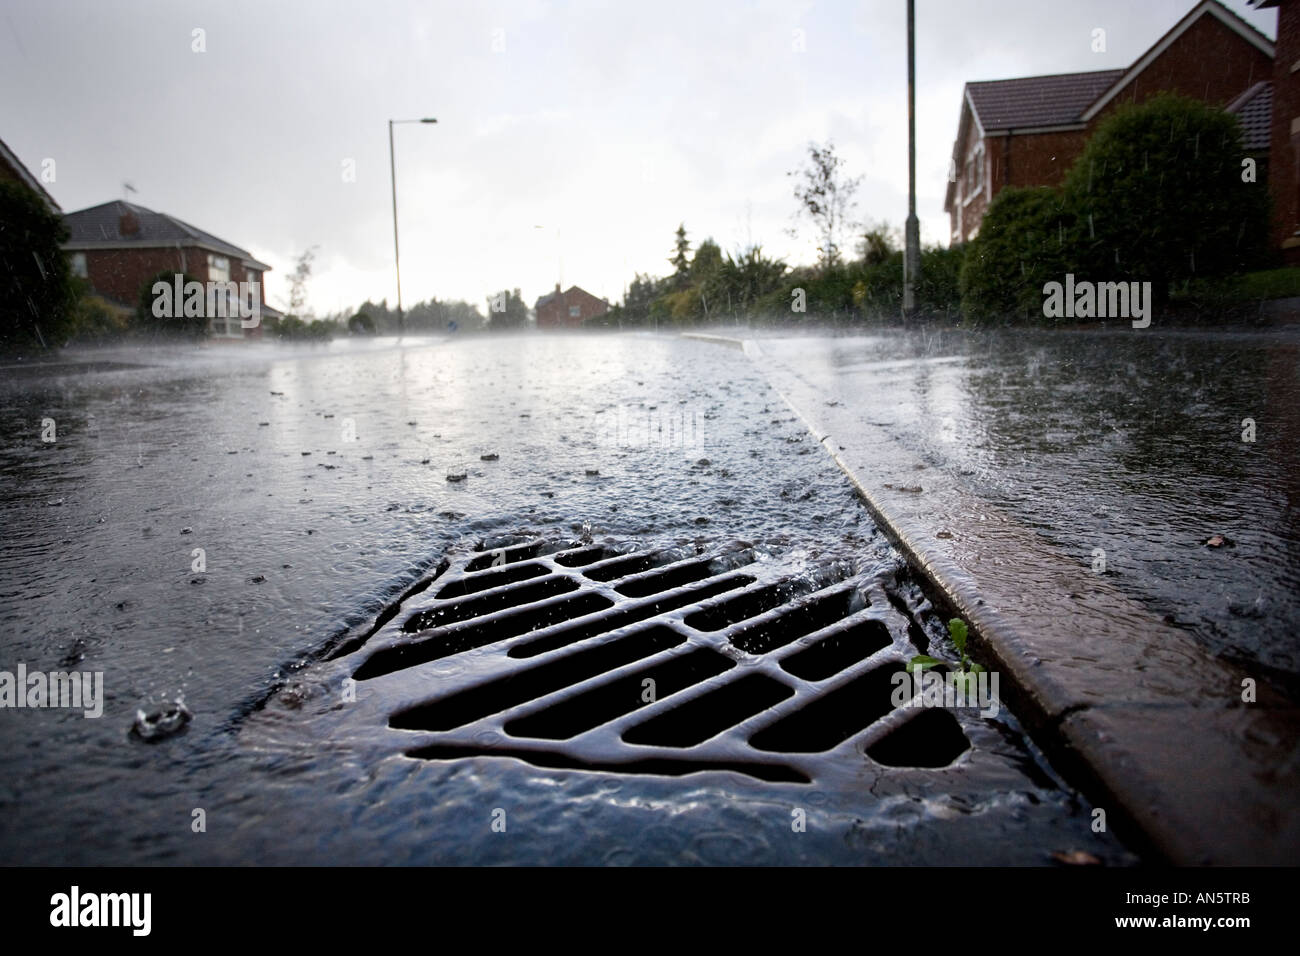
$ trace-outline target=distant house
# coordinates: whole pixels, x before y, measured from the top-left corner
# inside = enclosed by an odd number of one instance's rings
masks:
[[[50,211],[58,215],[62,215],[62,210],[36,177],[31,174],[18,158],[7,146],[4,142],[0,140],[0,181],[14,181],[26,186],[40,197]]]
[[[984,214],[996,193],[1009,186],[1058,186],[1100,121],[1123,104],[1141,102],[1162,91],[1176,92],[1230,110],[1239,116],[1246,134],[1248,153],[1262,159],[1267,155],[1274,72],[1274,43],[1215,0],[1202,0],[1128,68],[970,83],[965,86],[944,206],[950,217],[950,241],[957,244],[976,237]]]
[[[264,275],[272,267],[253,258],[247,251],[169,215],[123,201],[113,201],[64,215],[71,236],[64,244],[74,274],[87,279],[95,292],[109,300],[134,309],[146,282],[163,272],[184,273],[200,281],[259,282],[262,320],[279,317],[280,313],[266,305]],[[263,326],[244,329],[237,315],[209,318],[208,336],[219,339],[260,338]]]
[[[538,299],[535,306],[536,324],[538,328],[553,327],[580,327],[586,319],[605,314],[610,306],[607,301],[596,297],[576,286],[572,286],[562,293],[558,282],[554,291]]]

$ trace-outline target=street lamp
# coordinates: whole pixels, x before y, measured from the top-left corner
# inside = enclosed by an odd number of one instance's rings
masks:
[[[557,287],[561,286],[563,279],[562,275],[563,271],[562,252],[560,227],[555,225],[555,232],[557,263]],[[533,229],[540,230],[544,230],[548,227],[544,225],[534,225]]]
[[[414,123],[433,124],[437,123],[436,118],[423,118],[419,119],[399,120],[388,119],[388,125],[390,152],[390,171],[392,186],[392,201],[394,232],[395,261],[397,284],[397,303],[399,322],[399,341],[404,333],[404,315],[402,305],[400,278],[400,256],[398,238],[397,206],[395,178],[395,165],[393,143],[393,127],[395,123]]]
[[[909,145],[909,193],[908,197],[909,211],[905,226],[905,244],[903,306],[904,315],[910,318],[915,310],[914,288],[920,272],[920,255],[919,224],[916,213],[915,99],[914,6],[914,0],[907,0],[908,103]]]

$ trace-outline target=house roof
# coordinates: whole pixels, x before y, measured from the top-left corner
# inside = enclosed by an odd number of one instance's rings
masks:
[[[574,293],[580,293],[598,301],[603,301],[580,287],[573,285],[563,292],[554,291],[542,296],[537,299],[534,308],[541,307],[560,297],[567,298]]]
[[[1115,83],[1126,72],[1121,69],[1106,70],[967,83],[966,91],[981,128],[985,131],[1057,126],[1079,123],[1082,112]]]
[[[61,214],[62,210],[54,199],[44,188],[38,179],[30,173],[21,161],[1,139],[0,142],[0,161],[11,168],[19,179],[45,201],[50,210],[57,214]]]
[[[1274,43],[1247,22],[1226,8],[1217,0],[1202,0],[1142,55],[1118,80],[1084,111],[1080,119],[1086,123],[1096,115],[1195,23],[1203,16],[1208,15],[1215,18],[1273,60],[1275,53]]]
[[[120,200],[116,200],[64,215],[64,221],[70,231],[70,239],[64,243],[64,249],[87,250],[99,248],[134,248],[187,246],[201,248],[240,259],[245,265],[264,270],[273,268],[256,260],[245,250],[171,216]],[[121,233],[122,217],[133,214],[140,226],[137,232],[129,234]]]
[[[964,160],[959,154],[972,121],[981,133],[1014,131],[1022,132],[1055,127],[1082,127],[1203,16],[1211,15],[1271,58],[1275,55],[1272,41],[1217,0],[1202,0],[1128,68],[967,83],[952,160],[954,169],[961,169]],[[1259,82],[1235,101],[1250,149],[1267,148],[1272,86]],[[945,211],[950,210],[955,199],[956,181],[951,175],[945,194]],[[1259,129],[1259,110],[1263,110],[1262,135]],[[1261,134],[1263,146],[1253,145]]]
[[[1268,81],[1261,81],[1252,86],[1226,107],[1224,111],[1237,116],[1243,130],[1244,147],[1251,151],[1268,150],[1270,143],[1272,107],[1272,84]]]

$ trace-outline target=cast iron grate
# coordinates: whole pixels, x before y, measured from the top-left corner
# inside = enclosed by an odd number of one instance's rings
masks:
[[[949,711],[893,708],[894,677],[917,650],[909,638],[909,619],[892,606],[879,581],[843,559],[815,564],[775,556],[740,542],[710,550],[697,545],[632,551],[535,539],[479,551],[444,565],[433,581],[408,593],[363,646],[343,659],[360,691],[378,696],[389,727],[410,738],[402,747],[408,756],[431,760],[503,755],[546,767],[674,775],[710,770],[736,771],[762,780],[812,783],[828,758],[856,756],[889,767],[946,768],[971,746],[958,720]]]

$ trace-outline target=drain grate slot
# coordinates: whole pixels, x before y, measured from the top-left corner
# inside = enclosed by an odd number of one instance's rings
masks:
[[[810,681],[824,680],[867,658],[877,651],[890,646],[892,639],[886,626],[878,620],[860,622],[831,635],[781,661],[781,667],[796,677]]]
[[[601,546],[594,546],[560,553],[554,556],[554,560],[559,564],[566,567],[581,567],[616,556],[617,553]]]
[[[792,688],[763,674],[748,674],[628,729],[621,737],[626,743],[685,748],[695,746],[752,716],[777,704],[794,694]]]
[[[701,602],[717,595],[753,583],[754,578],[743,575],[718,579],[703,586],[672,595],[666,595],[655,601],[615,611],[596,620],[576,625],[533,640],[521,643],[510,649],[509,656],[519,658],[533,657],[625,626],[630,625],[678,608]]]
[[[688,625],[700,631],[709,632],[717,631],[749,619],[776,608],[805,592],[809,586],[787,581],[755,589],[731,599],[690,615],[685,621]]]
[[[728,637],[731,644],[749,653],[758,655],[786,645],[800,638],[832,625],[858,609],[854,604],[854,589],[846,589],[813,598],[791,608],[786,609],[777,616],[740,628]]]
[[[457,623],[578,590],[580,584],[567,578],[556,576],[518,587],[510,588],[495,593],[453,602],[413,615],[404,622],[402,629],[409,633]]]
[[[543,576],[549,573],[547,568],[540,564],[518,564],[512,567],[507,567],[461,578],[444,586],[435,596],[439,600],[454,598],[521,581]]]
[[[969,748],[970,744],[955,717],[947,710],[927,709],[868,748],[867,755],[879,764],[892,767],[938,768],[948,766]]]
[[[473,572],[486,569],[495,565],[508,564],[536,557],[542,552],[544,541],[534,541],[527,543],[489,550],[479,556],[469,560],[465,566],[466,572]]]
[[[435,731],[449,730],[550,694],[685,642],[685,636],[669,627],[659,626],[637,632],[526,670],[397,713],[389,722],[393,728]]]
[[[352,676],[358,681],[374,678],[465,651],[499,642],[515,636],[578,617],[604,610],[611,606],[611,601],[598,594],[589,592],[538,606],[499,619],[445,632],[437,632],[429,638],[387,648],[373,654]]]
[[[828,751],[892,711],[891,695],[894,686],[890,667],[881,666],[835,689],[761,730],[750,738],[749,744],[759,750],[792,753],[810,753]]]
[[[711,575],[711,560],[704,560],[677,565],[665,570],[631,579],[615,587],[619,593],[629,597],[641,597],[666,591],[707,578]]]
[[[670,549],[632,554],[588,569],[583,572],[590,579],[601,582],[606,582],[639,573],[680,560],[687,556],[678,549]]]
[[[654,688],[654,699],[661,699],[722,673],[735,666],[735,661],[707,648],[698,648],[608,682],[564,700],[542,710],[508,722],[504,729],[510,736],[555,739],[566,739],[632,712],[644,705],[648,686]]]
[[[572,769],[605,771],[618,773],[678,776],[710,771],[729,771],[747,775],[763,781],[805,784],[812,782],[809,777],[796,769],[781,764],[753,763],[728,760],[713,761],[708,764],[664,758],[653,758],[624,762],[582,760],[564,753],[516,748],[497,748],[487,749],[456,745],[436,744],[407,751],[407,756],[427,760],[449,760],[486,756],[515,758],[536,766],[552,769]]]

